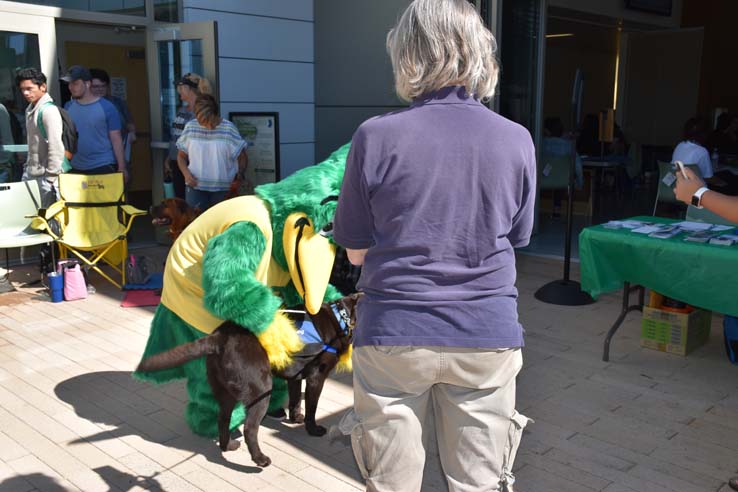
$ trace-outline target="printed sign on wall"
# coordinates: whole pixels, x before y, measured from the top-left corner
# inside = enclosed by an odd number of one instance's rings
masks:
[[[279,125],[277,112],[231,112],[228,117],[236,126],[240,134],[248,144],[247,148],[248,164],[245,178],[239,188],[239,195],[248,194],[253,194],[253,188],[261,184],[275,182],[280,179],[279,152]]]

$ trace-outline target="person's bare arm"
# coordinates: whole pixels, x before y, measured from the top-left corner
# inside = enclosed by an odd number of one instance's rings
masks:
[[[129,122],[126,127],[126,128],[128,135],[128,139],[131,144],[135,142],[137,140],[136,133],[136,127],[134,123],[133,122]]]
[[[243,149],[237,158],[238,164],[239,173],[243,173],[246,169],[248,165],[248,156],[246,152],[246,149]]]
[[[177,156],[177,160],[178,166],[183,175],[185,179],[185,185],[192,187],[196,187],[198,183],[197,178],[190,172],[189,167],[189,160],[188,155],[184,152],[179,149]]]
[[[366,249],[362,249],[358,250],[354,249],[347,249],[346,250],[348,258],[351,264],[356,266],[360,266],[364,264],[365,257],[368,250]]]
[[[730,196],[710,190],[703,194],[701,200],[701,205],[705,208],[731,222],[738,223],[738,196]]]
[[[123,173],[127,182],[128,177],[126,165],[125,160],[125,156],[121,133],[120,130],[113,130],[109,132],[109,137],[111,141],[117,165],[118,171]]]
[[[701,205],[705,208],[729,221],[738,223],[738,197],[725,195],[715,191],[709,190],[702,195],[701,201]],[[676,173],[677,179],[675,190],[676,198],[687,204],[691,204],[692,197],[697,190],[705,185],[703,181],[689,168],[687,166],[684,170],[687,175],[686,179],[681,172]]]

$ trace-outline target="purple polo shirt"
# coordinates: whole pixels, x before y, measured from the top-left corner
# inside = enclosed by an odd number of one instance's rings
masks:
[[[334,222],[334,241],[349,249],[368,249],[358,288],[366,293],[360,302],[354,345],[445,346],[492,348],[522,347],[524,333],[518,320],[515,257],[513,248],[528,245],[533,223],[536,170],[534,145],[527,130],[491,111],[458,87],[448,87],[418,99],[407,109],[372,118],[361,125],[353,136]]]

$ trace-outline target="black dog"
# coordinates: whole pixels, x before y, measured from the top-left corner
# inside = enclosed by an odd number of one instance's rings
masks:
[[[145,359],[139,364],[137,371],[149,372],[177,367],[191,360],[207,355],[206,365],[209,384],[220,407],[218,420],[219,444],[222,451],[236,450],[239,443],[229,439],[229,425],[232,412],[237,402],[241,401],[248,411],[243,434],[252,459],[258,466],[267,467],[272,461],[261,452],[258,442],[258,427],[266,412],[272,387],[272,374],[288,380],[289,398],[288,410],[290,421],[299,423],[304,422],[308,433],[317,437],[325,434],[326,429],[316,424],[315,417],[318,402],[326,377],[339,361],[339,357],[350,348],[356,316],[356,304],[360,294],[353,294],[331,303],[323,303],[319,312],[310,316],[323,342],[308,345],[298,354],[294,354],[292,364],[281,370],[271,371],[267,355],[256,336],[246,329],[230,321],[224,322],[210,335]],[[301,379],[306,379],[306,416],[301,413]]]

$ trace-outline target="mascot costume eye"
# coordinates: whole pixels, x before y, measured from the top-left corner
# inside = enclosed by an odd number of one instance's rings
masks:
[[[152,321],[151,330],[143,358],[160,353],[210,334],[225,320],[233,321],[254,333],[267,353],[271,365],[277,369],[290,363],[290,355],[302,347],[294,325],[279,308],[304,304],[309,313],[317,313],[323,301],[332,301],[343,296],[328,283],[336,251],[330,233],[350,143],[335,152],[324,162],[301,170],[279,182],[256,187],[255,195],[233,198],[210,208],[187,227],[171,248],[165,268],[162,299]],[[154,372],[135,372],[134,377],[158,384],[186,377],[189,400],[186,410],[186,422],[195,433],[210,437],[217,436],[217,419],[219,408],[207,380],[205,357],[201,357],[177,368]],[[274,379],[269,411],[282,407],[287,397],[286,381]],[[232,413],[231,430],[241,424],[246,416],[240,403]]]

